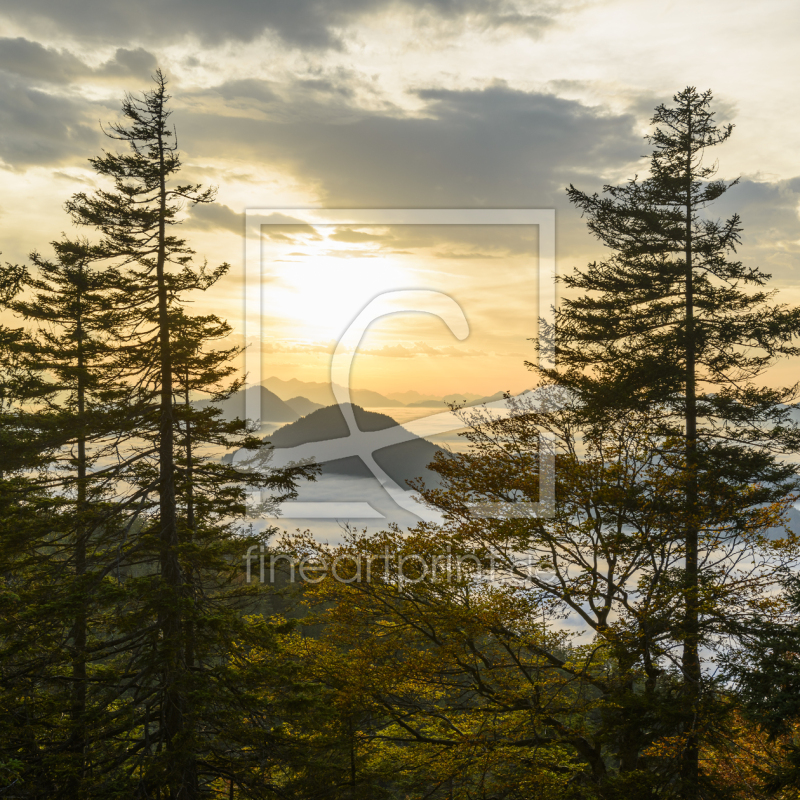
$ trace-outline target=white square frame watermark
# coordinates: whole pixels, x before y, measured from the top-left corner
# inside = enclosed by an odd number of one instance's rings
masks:
[[[556,299],[555,209],[386,209],[250,208],[245,210],[244,333],[246,343],[258,342],[258,347],[247,346],[245,350],[246,388],[262,385],[262,354],[263,284],[265,273],[262,261],[262,227],[268,225],[350,226],[354,227],[410,225],[520,225],[538,227],[537,267],[534,282],[538,284],[537,318],[554,331]],[[351,451],[345,455],[359,455],[398,506],[424,519],[428,517],[413,491],[401,489],[375,462],[371,455],[378,450],[420,436],[450,432],[464,428],[464,421],[451,412],[440,412],[395,428],[367,432],[359,431],[349,401],[349,388],[341,393],[334,378],[349,369],[348,362],[340,357],[353,342],[344,343],[351,332],[356,346],[368,324],[389,311],[381,310],[381,295],[362,310],[338,343],[331,367],[331,384],[350,431],[347,441]],[[548,518],[555,514],[555,457],[550,437],[541,433],[539,452],[539,503],[477,503],[472,512],[477,516],[509,518],[529,517]],[[293,502],[282,503],[279,513],[283,519],[386,519],[366,502]],[[293,448],[274,450],[271,465],[277,467],[309,457],[324,461],[325,449],[342,459],[342,438]],[[455,334],[458,325],[446,319],[453,309],[448,309],[444,293],[419,291],[407,293],[411,311],[425,310],[446,320]],[[260,398],[256,392],[246,392],[245,417],[260,420]],[[488,413],[507,411],[505,399],[484,405]],[[540,350],[540,364],[552,367],[552,347]],[[349,372],[343,384],[349,387]],[[422,309],[420,302],[432,307]]]

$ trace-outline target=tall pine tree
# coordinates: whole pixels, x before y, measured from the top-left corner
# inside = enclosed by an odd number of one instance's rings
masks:
[[[124,269],[131,329],[129,346],[152,355],[152,361],[140,358],[141,369],[136,388],[153,395],[158,434],[158,501],[159,579],[158,590],[159,670],[162,682],[161,710],[163,745],[168,757],[166,785],[173,796],[192,797],[198,793],[195,760],[185,746],[187,707],[184,686],[186,668],[184,647],[183,580],[179,552],[176,488],[174,401],[170,314],[182,292],[206,288],[225,271],[223,266],[210,277],[191,267],[193,252],[183,240],[170,232],[183,201],[192,204],[210,202],[215,194],[196,185],[171,185],[181,166],[174,131],[170,128],[165,77],[158,71],[155,88],[140,99],[127,95],[123,103],[124,123],[112,124],[107,135],[130,146],[127,154],[107,153],[90,160],[97,173],[113,180],[113,191],[100,190],[91,196],[79,192],[66,206],[77,224],[95,227],[104,236],[96,251]]]
[[[573,389],[584,403],[587,420],[597,422],[632,410],[659,409],[661,435],[682,443],[683,501],[675,511],[682,518],[684,552],[681,668],[685,698],[682,763],[682,796],[693,799],[700,793],[699,740],[704,683],[700,652],[715,623],[702,580],[703,564],[714,544],[703,537],[702,521],[715,502],[715,486],[740,484],[759,487],[743,501],[747,507],[784,498],[797,486],[795,469],[780,460],[780,454],[797,450],[800,434],[789,418],[789,405],[797,398],[797,386],[775,389],[759,385],[759,379],[778,357],[800,355],[795,339],[800,332],[800,310],[772,304],[772,293],[764,288],[770,276],[735,259],[742,230],[738,214],[721,222],[705,210],[737,182],[715,180],[716,164],[709,162],[707,150],[728,140],[733,126],[718,127],[711,109],[712,94],[689,87],[674,97],[674,107],[659,106],[654,114],[649,176],[618,186],[605,186],[603,196],[568,187],[569,200],[583,212],[590,230],[613,254],[563,278],[570,293],[556,314],[556,368],[538,370],[545,380]]]
[[[227,263],[210,272],[193,265],[194,250],[173,231],[186,204],[211,203],[215,190],[176,182],[181,163],[174,130],[170,127],[166,81],[159,70],[154,88],[138,98],[128,94],[122,104],[123,122],[109,126],[108,136],[127,145],[127,153],[106,153],[90,160],[96,171],[114,184],[91,195],[79,192],[66,206],[76,224],[96,228],[101,239],[91,247],[92,257],[113,266],[120,278],[109,299],[122,321],[116,336],[114,362],[138,408],[147,409],[137,420],[138,460],[128,479],[137,486],[143,507],[136,530],[139,564],[131,573],[128,622],[128,679],[124,693],[131,707],[133,724],[117,734],[119,756],[142,796],[151,796],[157,787],[166,798],[194,798],[220,775],[238,780],[260,756],[253,750],[242,754],[226,744],[246,720],[247,710],[224,666],[237,637],[244,634],[242,603],[256,587],[242,587],[235,581],[242,553],[235,522],[245,514],[245,483],[291,497],[298,479],[314,475],[308,467],[241,473],[208,457],[207,446],[256,448],[262,445],[242,421],[224,422],[216,408],[195,409],[191,395],[225,399],[241,384],[231,379],[236,348],[213,349],[211,342],[228,334],[229,327],[215,316],[193,317],[184,312],[188,293],[206,290],[228,271]],[[146,562],[151,549],[156,553],[155,569]]]

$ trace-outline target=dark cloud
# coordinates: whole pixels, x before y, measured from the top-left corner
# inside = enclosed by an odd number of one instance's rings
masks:
[[[337,30],[359,16],[393,6],[401,5],[433,14],[451,21],[468,18],[491,27],[513,26],[535,36],[550,24],[559,7],[556,3],[545,4],[534,14],[521,13],[513,1],[503,0],[487,4],[476,0],[290,0],[229,0],[223,4],[215,0],[141,0],[135,4],[124,0],[27,0],[24,4],[14,0],[0,0],[0,14],[32,29],[52,34],[64,32],[83,40],[165,42],[189,34],[209,44],[229,40],[250,41],[266,30],[274,31],[290,44],[309,48],[340,47]]]
[[[157,67],[156,57],[143,48],[130,49],[118,48],[113,57],[96,69],[90,67],[74,55],[66,51],[46,47],[37,42],[20,37],[16,38],[0,38],[0,70],[30,81],[40,83],[69,84],[83,79],[130,78],[147,81]]]
[[[255,101],[261,104],[270,104],[277,100],[277,96],[266,81],[254,79],[244,79],[228,82],[223,84],[215,90],[223,99],[233,104],[237,104],[240,100],[248,100]]]
[[[99,124],[88,115],[88,103],[69,97],[60,97],[29,86],[18,80],[0,80],[0,156],[6,165],[16,169],[40,165],[54,166],[69,163],[85,163],[85,159],[98,151],[100,133]]]
[[[186,227],[203,230],[227,230],[244,236],[245,228],[244,214],[236,212],[226,205],[215,203],[197,204],[190,209],[190,218],[183,223]]]
[[[0,156],[5,164],[14,169],[43,165],[54,166],[76,162],[84,164],[87,158],[97,153],[102,139],[99,120],[115,116],[114,112],[103,104],[90,101],[73,89],[83,80],[148,79],[156,65],[154,56],[143,49],[118,49],[113,57],[94,70],[69,52],[46,47],[23,38],[0,39]]]
[[[92,73],[97,76],[120,78],[135,78],[141,80],[148,80],[154,73],[158,66],[155,56],[148,51],[140,47],[135,49],[118,48],[114,57]]]
[[[305,239],[320,240],[322,237],[315,228],[298,218],[284,214],[276,212],[266,215],[262,220],[261,230],[263,236],[276,240],[282,240],[294,243],[295,237],[301,236]]]
[[[183,223],[186,228],[205,230],[226,230],[243,236],[245,232],[245,214],[234,210],[226,205],[217,203],[197,204],[189,209],[189,217]],[[293,242],[295,237],[301,236],[305,239],[321,239],[320,234],[310,225],[295,217],[279,213],[270,213],[263,217],[262,236],[280,241]]]
[[[134,50],[118,49],[111,59],[94,69],[70,53],[46,47],[23,38],[0,39],[0,156],[5,164],[13,169],[23,169],[30,166],[57,166],[68,163],[85,165],[86,159],[97,154],[101,141],[100,121],[117,115],[104,104],[92,102],[74,90],[82,80],[148,79],[156,65],[155,56],[141,48]]]
[[[255,163],[279,165],[300,180],[318,187],[324,204],[335,207],[441,208],[445,207],[556,208],[561,240],[574,244],[576,235],[589,242],[582,220],[567,204],[564,187],[572,182],[588,191],[601,187],[605,176],[629,165],[634,172],[643,145],[632,114],[610,114],[548,94],[523,92],[499,84],[479,91],[424,90],[418,93],[427,104],[423,116],[411,116],[393,108],[387,112],[367,111],[342,103],[326,109],[312,99],[291,105],[291,113],[266,104],[258,118],[226,117],[186,107],[174,115],[185,146],[195,161],[228,150]],[[530,252],[536,241],[534,232],[496,230],[458,231],[453,240],[461,242],[457,252],[493,252],[486,249],[495,240],[499,252]],[[426,233],[420,227],[410,240],[394,230],[396,249],[441,243],[441,231]],[[213,92],[217,96],[230,88],[221,87]]]
[[[564,187],[571,183],[586,191],[597,191],[621,171],[645,173],[649,148],[636,129],[637,112],[613,114],[549,94],[524,93],[500,85],[478,91],[425,90],[418,94],[428,102],[424,117],[366,112],[342,104],[333,109],[325,121],[313,101],[263,120],[212,120],[208,126],[192,124],[191,146],[210,152],[232,136],[254,160],[286,164],[295,176],[318,186],[327,205],[345,207],[539,207],[557,209],[559,254],[564,270],[582,264],[587,254],[598,250],[578,212],[567,203]],[[778,183],[744,180],[716,203],[711,213],[725,216],[738,210],[745,226],[742,255],[755,260],[778,278],[798,280],[800,249],[800,180]],[[455,230],[449,238],[460,243],[455,252],[491,254],[536,252],[536,231],[492,229]],[[443,230],[392,228],[392,245],[397,249],[442,244]],[[730,119],[734,111],[725,108],[724,119]]]
[[[89,70],[81,60],[71,54],[44,47],[40,43],[21,38],[0,38],[0,70],[33,80],[56,83],[66,83],[86,75]]]
[[[295,109],[292,121],[272,114],[265,119],[213,117],[190,111],[184,112],[183,141],[195,157],[219,152],[224,145],[261,162],[277,161],[290,164],[297,175],[320,184],[328,202],[339,206],[420,207],[508,207],[551,206],[566,184],[585,175],[597,176],[637,159],[642,141],[634,132],[634,118],[628,114],[604,115],[573,101],[497,86],[478,91],[425,90],[418,94],[428,104],[424,117],[392,115],[342,107],[323,121],[315,108]]]

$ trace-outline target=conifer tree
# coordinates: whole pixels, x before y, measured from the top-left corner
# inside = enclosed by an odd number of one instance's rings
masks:
[[[173,232],[185,204],[211,203],[215,190],[176,182],[181,163],[174,129],[170,128],[166,80],[159,70],[152,90],[139,97],[127,95],[122,105],[123,122],[109,126],[108,136],[127,145],[129,152],[104,154],[90,160],[97,173],[111,180],[113,188],[75,195],[66,206],[76,224],[95,228],[101,237],[91,248],[92,257],[113,267],[120,278],[109,299],[122,320],[115,339],[114,362],[136,407],[146,411],[137,417],[135,465],[128,476],[142,504],[135,537],[138,566],[131,562],[127,618],[120,623],[128,635],[128,688],[124,692],[133,722],[117,734],[117,756],[141,796],[150,796],[157,788],[168,798],[194,798],[219,775],[237,777],[237,763],[259,757],[255,750],[239,753],[223,744],[232,732],[220,723],[225,719],[235,727],[245,724],[246,713],[234,683],[226,678],[226,662],[237,636],[243,633],[242,603],[256,587],[241,587],[236,579],[241,557],[236,521],[245,515],[245,485],[267,488],[283,496],[292,496],[297,481],[314,473],[304,466],[242,474],[230,465],[217,463],[201,448],[261,447],[242,420],[222,421],[218,408],[194,408],[192,395],[222,400],[240,387],[230,362],[238,348],[214,349],[210,343],[228,334],[229,327],[215,316],[193,317],[186,314],[187,293],[206,290],[228,271],[226,263],[211,272],[193,265],[194,250]],[[147,564],[150,552],[156,555],[155,565]]]
[[[113,733],[135,712],[134,704],[120,692],[120,676],[138,634],[120,630],[120,609],[126,607],[126,579],[132,568],[131,559],[143,560],[140,545],[127,541],[129,529],[140,524],[147,487],[130,487],[137,463],[149,454],[135,444],[146,425],[151,406],[124,383],[129,376],[125,359],[120,359],[117,336],[126,314],[113,301],[120,288],[120,274],[107,264],[99,263],[87,240],[54,242],[55,259],[49,260],[34,251],[23,282],[29,294],[6,302],[7,308],[34,325],[21,358],[26,370],[37,377],[37,394],[26,397],[18,414],[37,435],[36,445],[43,450],[37,475],[29,477],[43,518],[19,542],[20,569],[28,562],[27,616],[32,630],[51,632],[27,663],[30,702],[27,716],[29,729],[43,731],[34,758],[27,763],[22,777],[29,795],[43,790],[51,796],[79,797],[93,787],[108,787],[118,779],[121,764]],[[9,648],[20,644],[19,628],[8,637]],[[66,726],[53,720],[70,720]]]
[[[715,486],[740,484],[759,487],[741,501],[748,507],[784,498],[797,486],[795,469],[780,460],[780,454],[797,450],[800,436],[787,407],[797,398],[797,385],[777,390],[758,385],[758,379],[777,357],[799,355],[795,339],[800,331],[800,310],[772,304],[772,293],[764,288],[770,276],[735,259],[742,229],[738,214],[725,221],[716,220],[705,210],[738,181],[715,180],[716,163],[709,163],[707,150],[728,140],[733,126],[717,126],[711,108],[712,94],[689,87],[674,97],[674,107],[658,106],[653,118],[654,132],[646,138],[653,147],[648,177],[619,186],[605,186],[603,197],[568,187],[568,198],[584,213],[590,230],[613,254],[563,278],[570,293],[556,314],[555,368],[538,370],[543,379],[573,389],[584,403],[586,419],[602,426],[602,420],[636,411],[658,409],[660,435],[682,443],[683,502],[673,510],[683,518],[682,540],[684,548],[681,670],[685,689],[684,748],[682,755],[683,797],[699,797],[698,712],[704,689],[700,652],[710,621],[702,581],[704,546],[700,521],[715,501]]]
[[[97,173],[113,180],[113,190],[101,190],[90,196],[79,192],[66,206],[76,224],[94,227],[103,235],[96,254],[112,260],[125,274],[131,357],[139,362],[136,389],[152,397],[158,448],[158,510],[159,578],[158,589],[159,671],[163,685],[161,701],[163,743],[168,761],[165,784],[173,796],[197,796],[196,764],[185,746],[187,709],[183,681],[186,671],[183,643],[183,577],[180,563],[177,513],[173,374],[170,315],[182,292],[206,288],[226,270],[224,266],[209,276],[191,266],[193,252],[183,240],[170,232],[184,201],[192,204],[210,202],[215,194],[196,185],[171,185],[181,165],[167,107],[166,78],[158,71],[154,89],[139,99],[127,94],[122,109],[125,122],[112,124],[107,135],[130,146],[127,154],[106,153],[90,160]]]
[[[47,484],[74,501],[60,542],[50,541],[62,564],[62,581],[60,587],[68,612],[68,649],[71,655],[71,676],[70,730],[64,747],[72,757],[61,775],[65,794],[78,794],[89,751],[87,704],[88,675],[87,670],[90,615],[103,605],[105,584],[97,579],[97,572],[105,566],[109,538],[116,532],[113,512],[103,496],[124,471],[124,464],[107,465],[95,472],[96,464],[111,449],[117,453],[123,431],[135,427],[135,412],[125,400],[127,395],[111,362],[112,348],[107,338],[118,320],[108,301],[108,291],[116,277],[114,271],[92,269],[89,242],[64,240],[52,243],[57,260],[51,261],[34,252],[30,257],[36,271],[25,280],[33,298],[12,302],[9,307],[26,320],[35,320],[37,327],[29,354],[30,368],[44,377],[50,393],[45,397],[51,439],[59,449],[48,466]],[[100,654],[102,637],[96,629],[91,643],[95,661]]]
[[[23,467],[29,469],[47,460],[53,448],[43,443],[31,416],[22,412],[24,405],[47,395],[49,388],[38,372],[30,369],[29,353],[32,345],[31,336],[21,327],[10,327],[0,324],[0,419],[3,423],[0,427],[0,479],[8,472],[16,472]],[[6,263],[0,279],[0,306],[8,307],[23,288],[28,272],[24,266]]]
[[[40,678],[48,668],[48,644],[53,627],[36,623],[47,622],[39,607],[46,589],[47,564],[43,564],[41,545],[58,525],[58,507],[36,479],[37,473],[52,456],[53,447],[44,446],[39,414],[30,412],[26,406],[37,401],[46,390],[39,374],[29,369],[28,357],[32,338],[23,328],[1,325],[0,330],[0,779],[3,790],[18,790],[38,752],[37,735],[42,731],[39,723],[59,721],[52,713],[52,692],[41,692]],[[0,299],[4,306],[13,301],[23,286],[28,271],[22,266],[7,264],[0,282]]]

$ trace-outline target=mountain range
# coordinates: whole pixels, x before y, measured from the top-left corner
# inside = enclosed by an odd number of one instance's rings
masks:
[[[261,382],[264,386],[281,399],[287,400],[293,397],[301,396],[322,407],[336,404],[336,400],[330,383],[306,382],[296,379],[285,380],[275,377],[271,377]],[[375,407],[402,407],[404,404],[379,393],[365,389],[353,389],[351,393],[351,401],[362,406]]]
[[[481,399],[482,395],[471,393],[458,393],[441,396],[429,394],[422,394],[415,390],[409,390],[402,392],[395,392],[385,394],[389,398],[398,401],[407,406],[419,406],[423,403],[434,402],[438,404],[454,402],[465,403],[473,402]]]
[[[224,420],[245,419],[247,400],[257,395],[256,407],[260,409],[260,418],[263,424],[293,422],[324,408],[337,405],[331,386],[327,383],[304,382],[296,379],[286,380],[273,377],[268,379],[260,386],[253,386],[235,393],[226,400],[218,402],[203,400],[193,402],[194,408],[201,409],[216,404],[222,411]],[[352,400],[356,407],[379,408],[425,408],[444,410],[448,402],[473,405],[493,401],[503,397],[502,391],[487,397],[465,394],[452,394],[445,397],[413,400],[419,394],[411,391],[403,395],[412,402],[406,404],[376,392],[362,389],[352,391]],[[390,416],[391,425],[398,424]]]
[[[424,395],[414,390],[384,394],[365,389],[352,389],[351,400],[354,404],[369,408],[414,407],[441,408],[449,403],[476,405],[503,398],[503,392],[498,392],[487,397],[472,393],[452,393],[444,396]],[[330,383],[314,382],[306,382],[295,378],[287,380],[281,379],[274,376],[262,381],[262,385],[288,403],[290,398],[300,396],[307,398],[321,406],[329,406],[337,403]]]
[[[324,407],[323,404],[317,403],[302,396],[296,396],[285,401],[285,404],[295,411],[301,417],[311,413],[316,410]]]
[[[191,404],[198,409],[202,409],[212,405],[220,407],[224,420],[245,419],[246,410],[246,400],[258,396],[257,402],[261,410],[260,419],[266,422],[292,422],[304,415],[308,411],[301,413],[302,404],[298,402],[285,402],[264,386],[252,386],[247,389],[235,393],[225,400],[220,402],[213,402],[209,400],[197,401]],[[304,398],[293,398],[294,401],[300,401],[311,402]]]
[[[451,403],[462,405],[474,406],[495,401],[504,398],[504,392],[498,392],[493,395],[482,397],[471,395],[449,395],[444,398],[407,403],[407,407],[430,408],[443,409]]]

